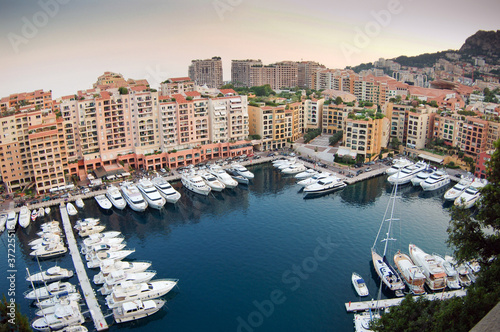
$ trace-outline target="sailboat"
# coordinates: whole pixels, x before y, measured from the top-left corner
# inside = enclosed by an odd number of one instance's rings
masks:
[[[371,250],[374,267],[382,282],[392,291],[399,297],[404,295],[403,292],[405,285],[395,270],[390,264],[386,256],[387,252],[388,243],[391,239],[390,236],[392,221],[399,220],[394,218],[394,212],[398,183],[395,183],[381,224],[378,233]],[[377,253],[375,247],[382,228],[386,221],[388,222],[388,226],[386,236],[381,242],[385,242],[384,250],[382,256]],[[390,217],[386,219],[389,208],[390,210]]]

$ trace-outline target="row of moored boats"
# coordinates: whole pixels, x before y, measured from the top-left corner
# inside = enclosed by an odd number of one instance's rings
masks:
[[[49,207],[30,210],[27,206],[22,206],[18,214],[14,211],[9,211],[8,213],[0,215],[0,233],[6,229],[10,231],[15,231],[17,225],[26,228],[30,225],[31,221],[35,221],[38,217],[43,217],[51,212]]]

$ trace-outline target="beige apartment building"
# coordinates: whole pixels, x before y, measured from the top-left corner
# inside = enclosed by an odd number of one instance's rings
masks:
[[[249,114],[249,129],[250,135],[259,135],[261,138],[261,142],[258,147],[259,150],[263,151],[282,148],[286,146],[287,142],[291,141],[293,129],[293,114],[290,110],[286,110],[284,106],[272,107],[268,106],[260,107],[249,106],[248,110]]]
[[[7,97],[0,98],[0,111],[3,112],[24,107],[31,106],[37,109],[49,109],[53,107],[52,92],[50,91],[37,90],[32,92],[27,92],[12,94]]]
[[[220,57],[212,57],[211,59],[199,60],[192,60],[192,62],[188,69],[189,74],[189,78],[195,82],[195,84],[202,86],[205,85],[209,88],[220,88],[223,84],[223,72],[222,61]]]
[[[313,88],[313,77],[318,71],[326,68],[325,66],[317,62],[311,61],[301,61],[297,63],[297,86],[301,88]]]
[[[409,112],[408,116],[407,135],[406,140],[404,143],[405,146],[414,149],[423,149],[429,142],[432,137],[432,130],[434,126],[434,118],[436,114],[436,109],[421,107],[417,109]]]
[[[444,112],[440,114],[435,116],[434,121],[434,130],[433,137],[439,138],[443,140],[445,144],[454,147],[458,145],[460,140],[459,133],[459,129],[461,125],[462,120],[460,115],[454,113],[450,114]]]
[[[352,112],[346,121],[345,119],[343,139],[344,145],[349,151],[351,155],[363,155],[366,159],[370,159],[381,152],[382,148],[386,148],[388,144],[389,138],[390,123],[388,117],[378,118],[374,118],[369,115],[367,111],[359,110],[359,109]]]
[[[304,123],[304,130],[321,128],[322,124],[323,105],[325,100],[323,99],[307,99],[302,102],[303,107]]]
[[[322,126],[322,133],[331,135],[339,131],[342,131],[345,122],[348,116],[349,112],[351,112],[353,108],[342,105],[328,104],[330,105],[323,105]]]

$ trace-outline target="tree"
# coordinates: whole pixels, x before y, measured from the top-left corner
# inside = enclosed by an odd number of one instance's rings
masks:
[[[391,143],[392,148],[396,150],[398,149],[401,144],[401,143],[397,137],[393,137]]]
[[[335,132],[329,139],[329,145],[334,146],[338,141],[342,140],[343,136],[343,131],[342,130]]]
[[[340,105],[343,104],[343,101],[341,97],[340,96],[336,97],[336,98],[334,102],[336,105]]]
[[[125,87],[120,87],[118,90],[120,94],[120,95],[124,95],[128,94],[128,89]]]

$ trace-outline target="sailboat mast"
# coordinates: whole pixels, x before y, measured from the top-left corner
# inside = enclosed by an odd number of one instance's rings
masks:
[[[385,244],[384,248],[383,257],[385,257],[387,251],[388,243],[390,239],[389,237],[391,229],[393,218],[395,206],[395,204],[397,192],[398,183],[396,182],[393,188],[393,192],[391,194],[392,203],[390,217],[388,220],[389,221],[388,230],[386,235]]]

